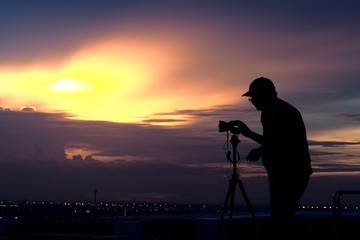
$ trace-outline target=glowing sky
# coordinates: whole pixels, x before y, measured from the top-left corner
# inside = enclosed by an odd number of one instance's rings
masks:
[[[261,76],[270,77],[275,83],[280,97],[299,108],[306,124],[313,157],[314,181],[303,201],[311,202],[331,200],[331,193],[338,188],[348,188],[347,182],[359,183],[360,133],[359,121],[360,55],[360,4],[356,1],[278,1],[274,2],[266,1],[119,1],[105,0],[51,1],[35,0],[31,1],[3,0],[0,5],[0,108],[12,111],[1,111],[0,156],[1,164],[9,171],[0,178],[11,178],[11,171],[26,171],[30,177],[40,176],[47,178],[46,172],[52,170],[58,180],[51,178],[41,194],[25,191],[24,180],[17,179],[14,186],[1,186],[9,198],[57,198],[87,199],[86,191],[96,185],[103,199],[151,199],[222,202],[224,186],[228,183],[222,176],[227,173],[227,166],[224,162],[222,147],[224,136],[217,131],[218,120],[240,119],[260,133],[259,114],[242,94],[254,78]],[[243,163],[244,173],[256,201],[266,203],[266,178],[261,164]],[[55,183],[64,186],[71,184],[69,179],[76,183],[70,192],[55,193],[50,186]],[[242,139],[241,155],[256,145],[246,139]],[[92,160],[85,162],[75,162],[72,155],[92,155]],[[59,169],[70,169],[67,177],[51,167],[50,161],[55,161]],[[124,183],[123,179],[132,179],[131,174],[141,174],[144,178]],[[203,186],[210,177],[216,193]],[[140,163],[147,167],[145,171],[135,168]],[[43,182],[40,177],[35,177],[32,183]],[[323,193],[314,196],[317,189],[323,189]],[[336,182],[331,189],[325,182]],[[23,189],[23,193],[16,192],[10,189]],[[143,181],[151,179],[147,187]],[[183,188],[196,182],[192,188]],[[116,174],[112,169],[118,170],[122,175]],[[123,182],[117,186],[111,182]],[[18,164],[25,159],[26,165]],[[198,193],[199,186],[204,190]]]

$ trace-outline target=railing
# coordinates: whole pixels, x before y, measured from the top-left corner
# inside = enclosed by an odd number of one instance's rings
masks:
[[[333,213],[334,219],[339,219],[341,215],[341,196],[345,194],[349,195],[360,194],[360,190],[337,190],[333,195]]]
[[[344,229],[342,229],[341,218],[341,196],[346,194],[347,195],[351,195],[360,194],[360,190],[337,190],[333,195],[333,207],[334,225],[333,230],[334,238],[337,239],[341,239],[341,236],[343,230],[344,232]]]

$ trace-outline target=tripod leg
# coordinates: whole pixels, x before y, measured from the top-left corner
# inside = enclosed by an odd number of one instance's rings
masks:
[[[257,240],[260,236],[260,230],[257,222],[256,219],[252,206],[249,199],[247,195],[243,184],[241,180],[239,178],[238,183],[239,187],[242,193],[246,203],[248,209],[251,214],[253,221],[254,233]]]
[[[249,199],[247,195],[243,184],[241,180],[238,180],[238,184],[241,192],[242,192],[244,198],[248,209],[252,217],[254,223],[256,223],[256,218],[251,204]]]
[[[228,208],[229,200],[231,195],[232,189],[233,188],[231,183],[230,181],[228,188],[227,194],[225,200],[222,211],[221,212],[220,220],[222,221],[224,217],[225,213],[226,210],[227,212]]]
[[[231,189],[230,199],[229,216],[229,221],[231,224],[232,220],[233,213],[235,198],[236,182],[232,181],[230,181]]]
[[[218,240],[222,239],[223,231],[223,221],[225,214],[225,212],[229,210],[231,215],[232,211],[232,206],[234,201],[233,198],[236,187],[236,183],[230,180],[229,183],[228,189],[223,207],[223,208],[221,211],[220,222],[219,222],[216,234],[215,239]],[[231,219],[230,216],[229,219]]]

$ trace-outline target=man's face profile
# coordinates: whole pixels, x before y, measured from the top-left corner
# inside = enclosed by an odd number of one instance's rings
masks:
[[[255,107],[258,111],[261,111],[262,110],[263,102],[263,98],[261,96],[257,95],[252,95],[250,99],[249,97],[249,100]]]

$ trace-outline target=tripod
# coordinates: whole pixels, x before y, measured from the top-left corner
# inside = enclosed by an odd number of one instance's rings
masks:
[[[220,219],[220,228],[223,224],[223,219],[227,210],[229,213],[229,223],[232,224],[232,220],[234,208],[235,194],[236,187],[239,186],[241,192],[243,196],[246,203],[247,208],[252,216],[253,223],[256,224],[256,218],[253,209],[242,182],[237,171],[237,167],[236,166],[240,159],[239,155],[237,151],[237,146],[240,141],[237,135],[233,134],[230,141],[232,145],[233,155],[232,160],[229,151],[227,155],[228,161],[232,163],[233,172],[232,177],[229,181],[229,184],[223,209],[222,208]],[[218,230],[217,235],[217,239],[219,239],[219,234],[222,232]]]

